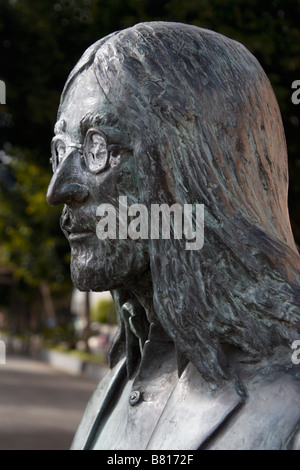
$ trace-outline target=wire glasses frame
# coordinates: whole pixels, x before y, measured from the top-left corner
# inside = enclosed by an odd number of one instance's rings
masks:
[[[108,145],[106,137],[102,132],[94,128],[92,128],[87,131],[83,144],[73,143],[67,134],[59,135],[54,137],[51,143],[51,156],[50,161],[54,173],[62,162],[72,152],[68,152],[68,149],[77,148],[79,152],[84,159],[86,165],[90,172],[96,174],[103,170],[107,167],[109,159]]]

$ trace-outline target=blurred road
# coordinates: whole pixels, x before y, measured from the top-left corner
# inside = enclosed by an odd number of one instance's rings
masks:
[[[0,450],[60,450],[69,449],[75,432],[82,416],[88,400],[99,381],[81,376],[72,376],[55,370],[48,365],[28,358],[8,356],[5,365],[0,364]]]

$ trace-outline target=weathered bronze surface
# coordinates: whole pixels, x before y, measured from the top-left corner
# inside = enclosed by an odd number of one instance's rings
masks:
[[[255,58],[240,44],[212,31],[178,23],[151,22],[140,24],[102,39],[88,49],[70,74],[62,94],[53,144],[53,175],[47,194],[49,204],[64,204],[61,226],[71,245],[71,273],[74,284],[81,290],[111,290],[117,307],[119,328],[110,352],[110,371],[91,399],[71,447],[78,449],[299,449],[300,444],[298,432],[300,419],[300,370],[292,361],[292,344],[300,335],[296,326],[300,318],[299,255],[291,231],[287,203],[288,177],[286,143],[279,109],[268,79]],[[186,250],[184,239],[108,239],[98,239],[96,231],[99,204],[111,204],[118,211],[119,196],[127,196],[128,204],[139,203],[150,209],[152,204],[205,204],[204,247],[199,250]]]

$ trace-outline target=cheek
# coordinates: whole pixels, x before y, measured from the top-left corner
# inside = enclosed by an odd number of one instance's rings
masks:
[[[119,196],[127,196],[128,201],[136,202],[138,199],[138,195],[137,180],[135,174],[135,168],[132,156],[122,159],[122,156],[118,161],[118,163],[104,172],[97,175],[89,175],[88,185],[90,193],[94,201],[99,204],[104,203],[110,203],[118,208]]]

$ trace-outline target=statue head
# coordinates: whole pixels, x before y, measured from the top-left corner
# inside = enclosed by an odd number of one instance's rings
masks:
[[[139,290],[138,300],[144,306],[151,297],[154,314],[182,354],[209,379],[226,377],[225,363],[227,348],[236,348],[254,358],[272,354],[275,348],[290,344],[297,334],[295,323],[300,319],[299,302],[299,255],[292,235],[287,204],[288,176],[286,143],[279,109],[269,81],[256,59],[240,44],[219,34],[193,26],[176,23],[152,22],[140,24],[101,39],[86,51],[68,78],[61,99],[53,144],[54,174],[48,190],[49,204],[65,204],[60,224],[71,245],[71,272],[74,283],[81,290],[112,290],[123,293],[120,302],[127,301],[124,293]],[[184,238],[133,238],[98,239],[96,229],[99,220],[98,205],[110,204],[118,214],[120,197],[126,197],[128,204],[142,204],[150,215],[153,204],[204,205],[204,243],[201,249],[187,250]],[[115,343],[121,351],[123,338],[120,332]],[[171,236],[175,229],[171,223]]]

